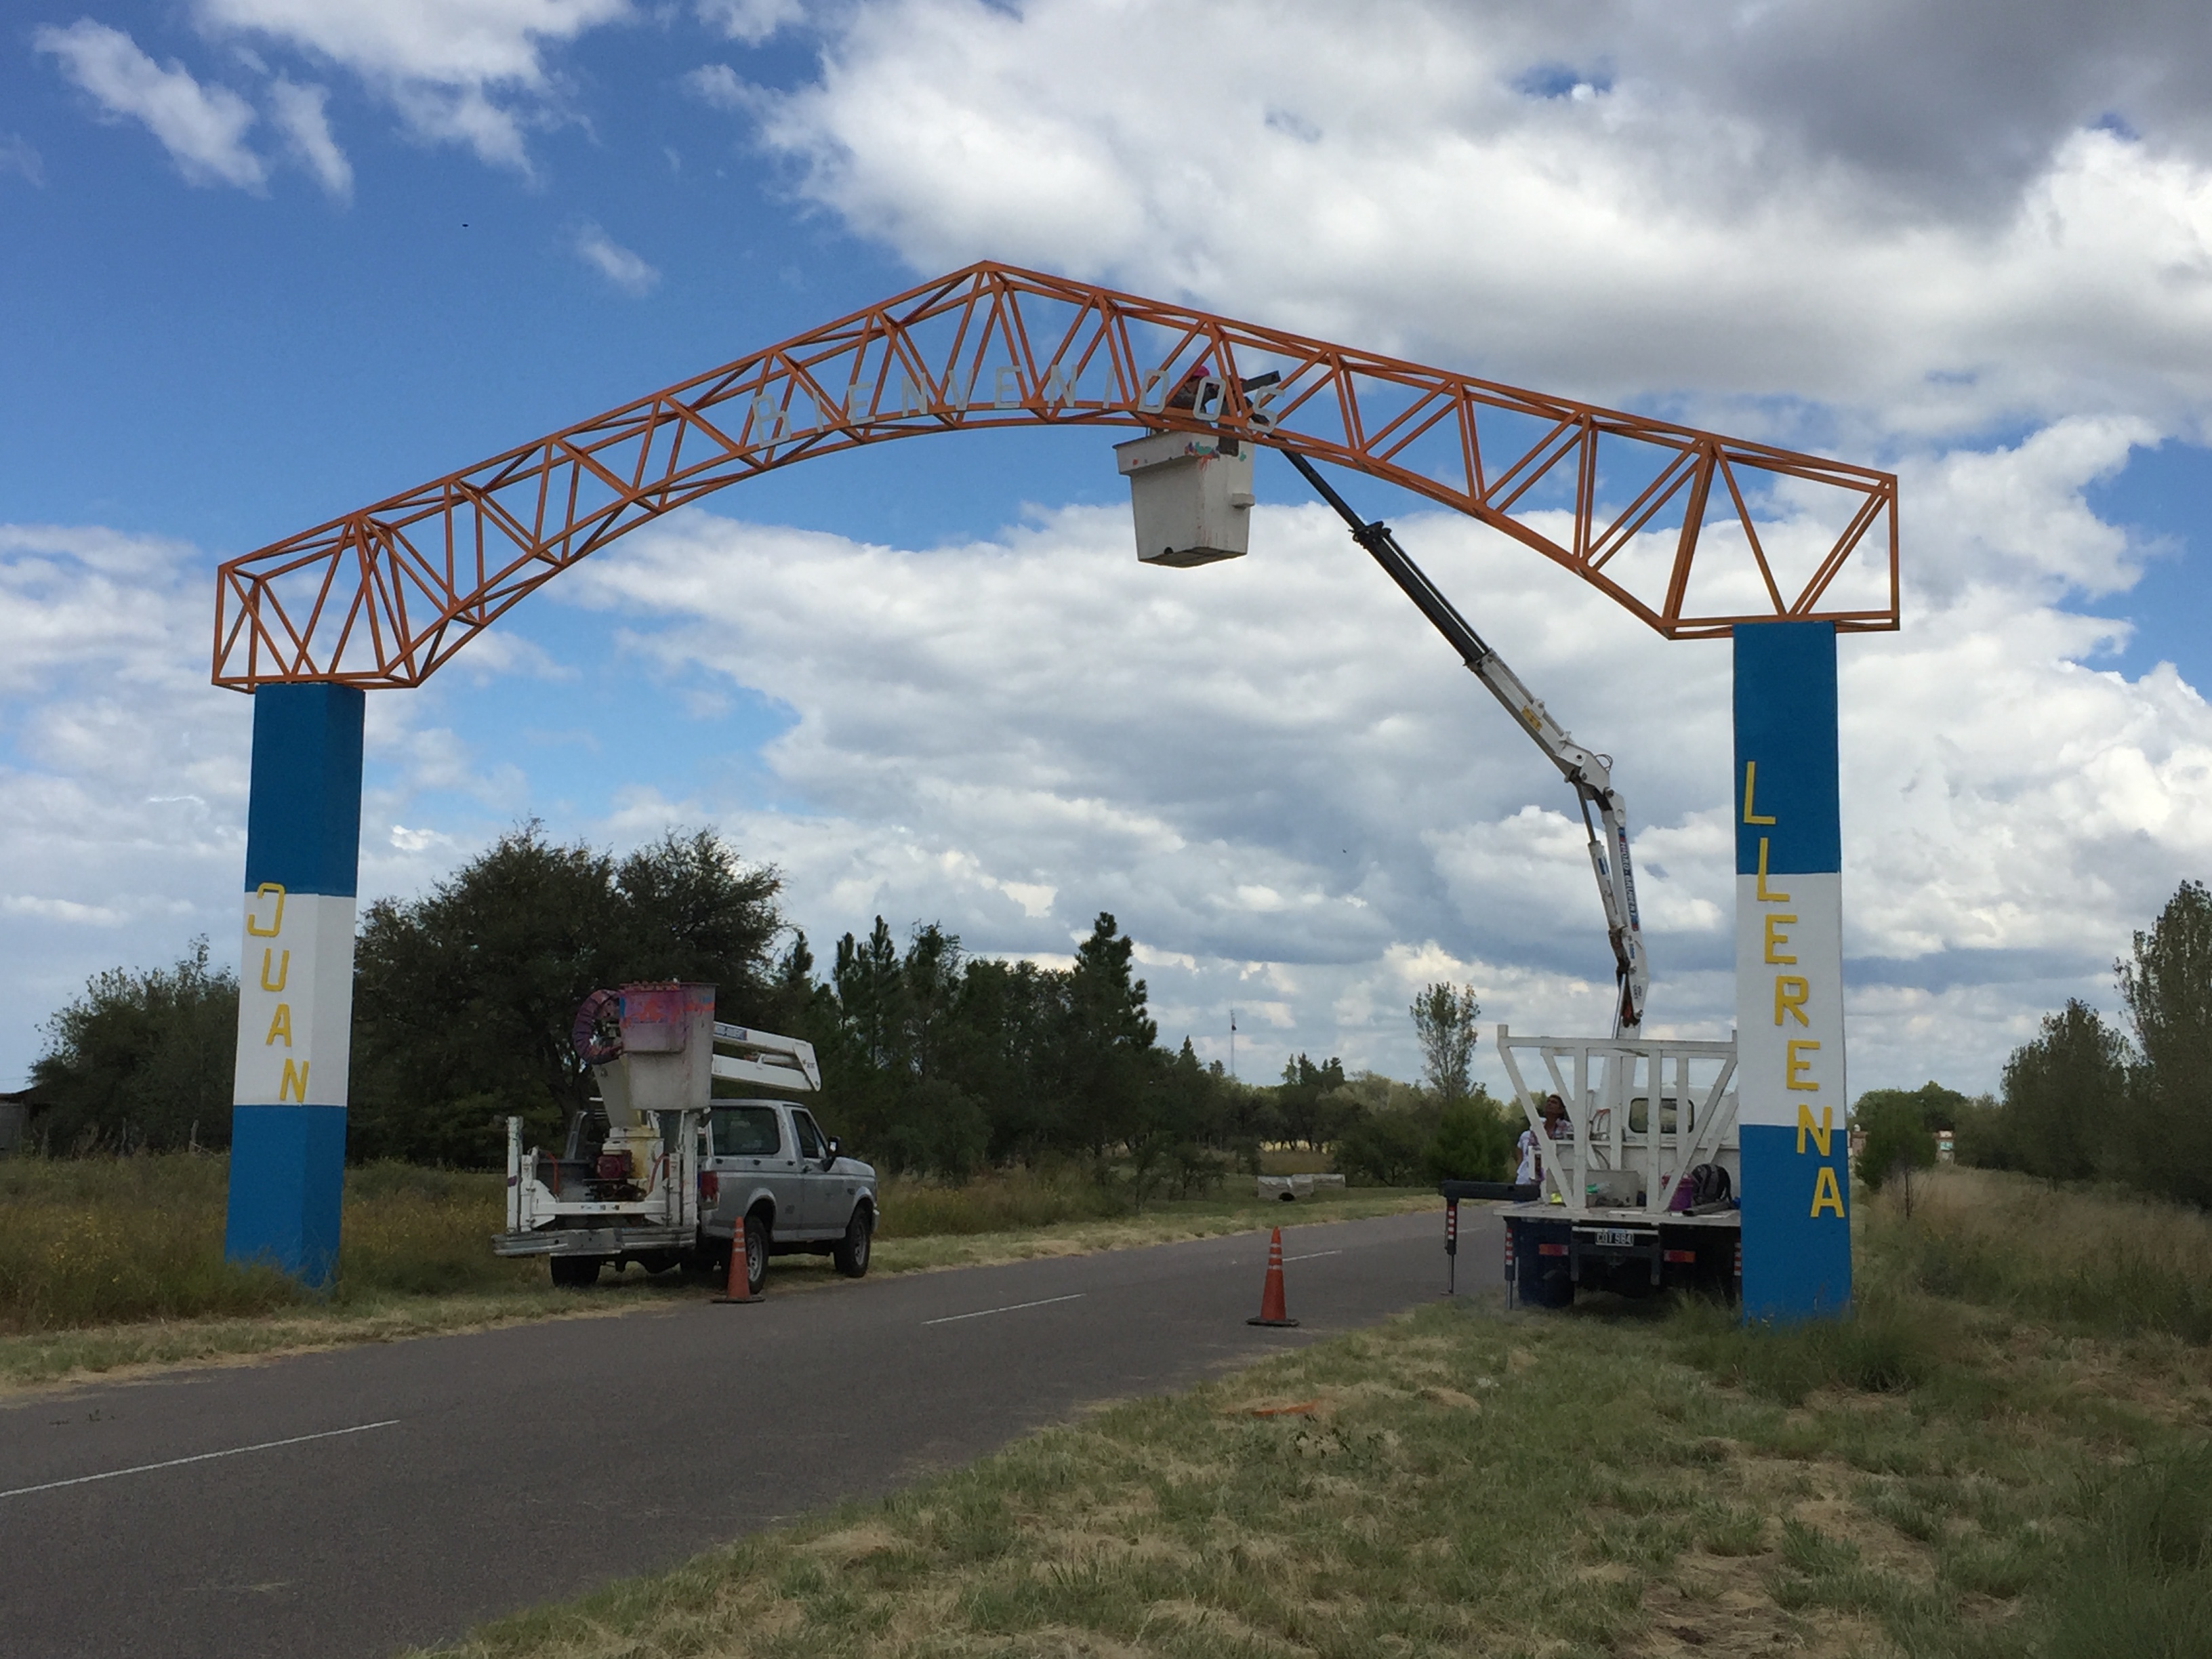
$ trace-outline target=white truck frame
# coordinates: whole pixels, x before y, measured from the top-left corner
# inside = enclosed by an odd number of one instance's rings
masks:
[[[803,1095],[818,1091],[822,1079],[812,1045],[801,1039],[714,1021],[712,985],[626,985],[619,994],[601,994],[608,1008],[617,1009],[618,1038],[592,1066],[609,1133],[592,1158],[565,1158],[524,1144],[521,1119],[508,1118],[506,1230],[492,1240],[495,1254],[508,1257],[547,1256],[556,1283],[581,1286],[593,1281],[604,1266],[636,1261],[654,1271],[695,1263],[726,1248],[734,1219],[720,1216],[711,1170],[710,1115],[716,1106],[774,1105],[793,1147],[799,1143],[789,1100],[723,1102],[712,1094],[714,1081],[732,1082]],[[835,1141],[828,1141],[823,1172],[837,1168],[858,1200],[865,1188],[867,1231],[873,1230],[874,1170],[837,1157]]]
[[[1516,1036],[1503,1024],[1496,1027],[1498,1047],[1522,1116],[1540,1143],[1543,1170],[1534,1199],[1504,1210],[1508,1294],[1535,1306],[1565,1306],[1579,1288],[1607,1289],[1633,1296],[1670,1286],[1734,1297],[1741,1286],[1740,1155],[1734,1082],[1737,1047],[1731,1042]],[[1682,1183],[1706,1164],[1725,1171],[1729,1197],[1690,1206]],[[1543,1112],[1548,1097],[1556,1096],[1565,1109],[1565,1135],[1552,1138]]]

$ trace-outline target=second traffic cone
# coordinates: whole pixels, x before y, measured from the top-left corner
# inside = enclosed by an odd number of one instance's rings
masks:
[[[765,1298],[752,1290],[746,1236],[747,1229],[744,1218],[739,1217],[733,1229],[726,1293],[713,1299],[716,1304],[755,1303]]]
[[[1267,1265],[1263,1286],[1261,1313],[1247,1322],[1249,1325],[1271,1327],[1295,1327],[1300,1322],[1287,1316],[1283,1269],[1282,1243],[1279,1226],[1272,1231]]]

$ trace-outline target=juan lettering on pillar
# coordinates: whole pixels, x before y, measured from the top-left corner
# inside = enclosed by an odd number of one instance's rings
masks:
[[[1828,623],[1772,623],[1734,628],[1738,1127],[1741,1138],[1744,1313],[1750,1318],[1790,1319],[1844,1312],[1851,1295],[1841,933],[1840,831],[1835,629]]]
[[[264,1262],[313,1284],[327,1283],[337,1264],[344,1152],[365,696],[356,688],[319,683],[265,684],[256,690],[241,938],[240,990],[225,1255],[234,1262]]]

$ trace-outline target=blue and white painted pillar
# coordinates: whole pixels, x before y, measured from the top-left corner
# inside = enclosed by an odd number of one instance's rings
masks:
[[[1788,1320],[1844,1312],[1851,1296],[1842,964],[1836,635],[1828,623],[1772,623],[1734,628],[1738,1109],[1741,1152],[1742,1303],[1747,1318]]]
[[[232,1262],[265,1262],[318,1286],[330,1281],[337,1259],[345,1134],[365,697],[361,689],[319,683],[265,685],[256,689],[245,884],[240,1006],[225,1255]]]

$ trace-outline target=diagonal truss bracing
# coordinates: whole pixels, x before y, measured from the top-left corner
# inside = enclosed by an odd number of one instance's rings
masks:
[[[1739,621],[1830,620],[1844,630],[1893,629],[1899,621],[1894,476],[1530,392],[987,261],[603,415],[225,563],[218,573],[213,679],[232,688],[307,679],[392,687],[417,684],[536,586],[632,528],[759,472],[871,442],[978,427],[1095,425],[1212,430],[1361,471],[1480,520],[1574,572],[1669,638],[1715,637]]]

